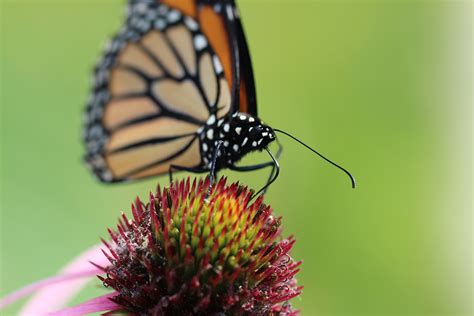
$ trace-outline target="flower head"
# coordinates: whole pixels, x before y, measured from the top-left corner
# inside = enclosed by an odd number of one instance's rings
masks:
[[[118,294],[110,299],[127,311],[139,314],[170,315],[212,314],[223,313],[232,315],[251,314],[264,314],[287,315],[294,313],[287,301],[300,294],[301,288],[297,286],[294,278],[300,264],[288,255],[294,243],[292,238],[280,240],[280,219],[273,216],[271,208],[263,204],[261,196],[253,203],[249,202],[251,191],[237,184],[227,185],[225,179],[221,179],[206,200],[208,181],[194,181],[191,186],[189,179],[174,184],[168,189],[158,189],[156,194],[150,194],[150,200],[145,204],[138,199],[132,207],[133,218],[129,220],[123,213],[116,231],[109,230],[111,242],[105,242],[111,266],[105,268],[106,276],[100,278],[105,286],[113,288]]]
[[[301,262],[296,262],[288,255],[295,241],[292,237],[281,239],[281,219],[273,216],[271,208],[263,204],[262,196],[251,204],[251,191],[237,183],[227,185],[224,178],[208,194],[209,180],[190,183],[190,179],[172,184],[170,188],[159,189],[144,203],[137,199],[132,206],[132,218],[128,219],[123,213],[116,230],[109,230],[110,239],[102,241],[105,247],[94,247],[82,254],[69,264],[57,275],[29,285],[7,296],[0,300],[0,309],[31,293],[36,293],[19,315],[52,315],[61,316],[82,315],[99,312],[120,312],[143,315],[296,315],[288,301],[302,292],[294,278]],[[75,306],[61,309],[86,283],[86,279],[97,275],[110,292]]]

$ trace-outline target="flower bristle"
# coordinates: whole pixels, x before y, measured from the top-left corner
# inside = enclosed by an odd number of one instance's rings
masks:
[[[300,262],[296,262],[288,255],[295,241],[292,237],[281,240],[281,219],[273,217],[271,208],[263,203],[263,197],[257,198],[255,202],[250,203],[252,191],[236,183],[227,186],[225,177],[214,185],[210,195],[206,198],[209,179],[190,182],[189,178],[185,181],[175,182],[168,188],[158,188],[156,194],[150,194],[148,202],[144,203],[138,198],[132,206],[132,218],[128,219],[122,212],[116,231],[109,230],[111,240],[104,243],[107,257],[111,264],[105,271],[107,276],[100,278],[106,287],[110,287],[117,291],[117,295],[111,299],[127,312],[145,315],[208,315],[222,313],[229,315],[297,315],[288,300],[300,294],[302,288],[297,286],[294,276],[299,270]]]

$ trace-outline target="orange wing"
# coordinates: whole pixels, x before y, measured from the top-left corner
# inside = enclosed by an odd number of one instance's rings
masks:
[[[224,8],[222,1],[215,1],[215,5],[201,4],[199,0],[162,0],[161,2],[180,11],[184,14],[192,17],[198,20],[202,31],[206,36],[223,65],[225,76],[229,84],[229,88],[232,92],[234,71],[239,71],[240,83],[240,98],[239,111],[257,115],[256,107],[255,92],[253,77],[247,46],[240,21],[236,13],[235,5],[229,3],[230,9]],[[233,58],[232,53],[240,55],[240,59],[241,69],[234,69]],[[233,47],[231,40],[232,37],[236,38],[240,47]],[[231,23],[235,34],[229,34],[229,27]]]
[[[191,17],[197,20],[197,4],[195,0],[161,0],[163,1],[158,1],[160,2],[178,10],[183,13],[183,14]]]

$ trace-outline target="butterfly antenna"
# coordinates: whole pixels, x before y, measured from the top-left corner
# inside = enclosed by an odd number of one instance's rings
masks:
[[[356,187],[356,183],[355,179],[349,171],[330,160],[309,146],[295,137],[288,133],[282,130],[278,129],[272,129],[276,132],[282,133],[283,134],[291,138],[299,143],[316,154],[323,159],[341,170],[346,173],[349,177],[352,185],[352,189]]]

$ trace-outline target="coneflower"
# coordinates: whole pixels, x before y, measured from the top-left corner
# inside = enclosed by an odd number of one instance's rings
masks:
[[[151,194],[145,204],[137,198],[132,207],[132,215],[129,220],[123,213],[115,230],[109,230],[110,239],[104,240],[103,254],[108,260],[94,263],[102,283],[113,292],[77,306],[61,310],[57,315],[79,315],[91,312],[122,312],[138,315],[293,315],[297,314],[288,301],[301,293],[301,287],[297,286],[295,278],[300,262],[296,262],[288,255],[295,241],[292,237],[281,239],[281,219],[274,216],[270,207],[263,204],[263,197],[259,197],[255,202],[250,203],[251,191],[237,183],[229,185],[222,178],[207,197],[208,180],[190,183],[189,178],[163,189],[159,187],[155,194]]]

